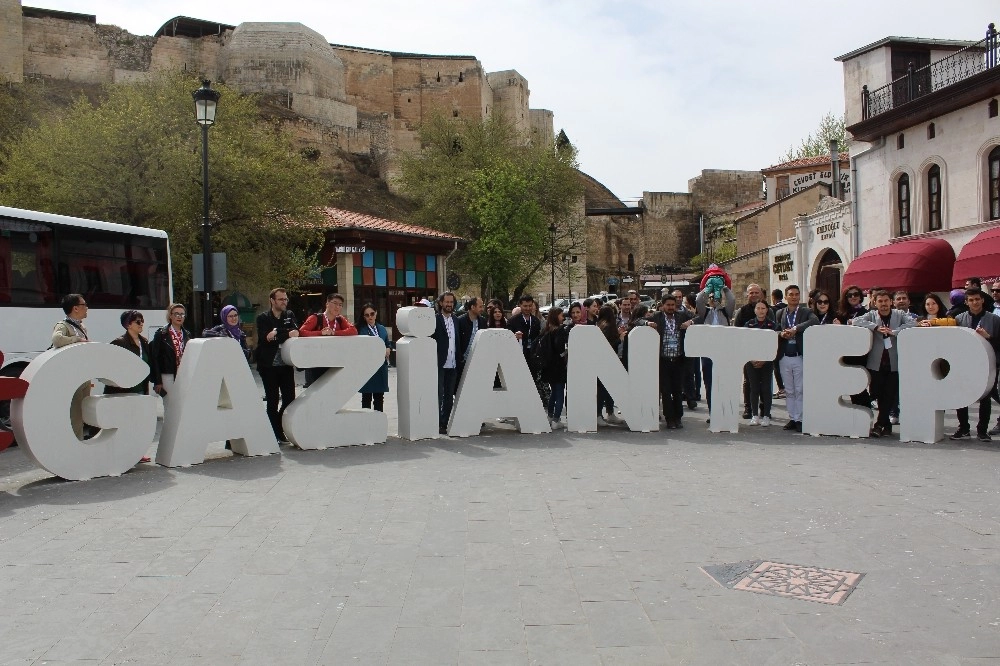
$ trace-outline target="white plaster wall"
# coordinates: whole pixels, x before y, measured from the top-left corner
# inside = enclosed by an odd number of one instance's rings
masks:
[[[904,149],[897,149],[897,135],[887,136],[884,146],[857,158],[857,182],[861,251],[886,244],[897,235],[896,195],[895,176],[904,172],[910,175],[911,193],[911,235],[926,234],[943,237],[950,242],[958,253],[963,245],[988,222],[986,157],[991,149],[1000,143],[1000,117],[988,118],[987,99],[934,119],[936,138],[928,139],[926,122],[904,130]],[[928,224],[926,172],[934,162],[940,166],[942,174],[942,230],[928,233]]]
[[[891,72],[890,57],[890,51],[888,47],[882,47],[868,52],[843,62],[844,88],[846,123],[849,126],[862,120],[862,87],[866,85],[870,91],[880,87],[888,83]]]

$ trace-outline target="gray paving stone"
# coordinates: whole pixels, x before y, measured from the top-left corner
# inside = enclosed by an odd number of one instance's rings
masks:
[[[660,645],[652,626],[638,602],[626,601],[607,601],[603,602],[584,602],[583,607],[589,622],[590,629],[597,647],[623,647],[645,645]]]
[[[600,659],[587,627],[582,625],[550,625],[546,626],[525,626],[525,633],[529,663],[535,664],[575,666],[589,664],[600,664]]]
[[[398,627],[388,659],[389,664],[409,665],[414,664],[457,664],[459,660],[459,643],[460,627],[420,626],[422,627]]]
[[[637,599],[631,585],[626,579],[621,569],[616,566],[609,566],[589,567],[572,567],[570,570],[580,601],[628,601]]]

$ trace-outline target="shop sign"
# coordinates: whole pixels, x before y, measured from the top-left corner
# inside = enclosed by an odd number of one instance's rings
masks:
[[[785,253],[787,254],[776,255],[772,266],[772,272],[776,275],[779,281],[788,281],[789,277],[787,276],[793,271],[793,261],[790,253]]]

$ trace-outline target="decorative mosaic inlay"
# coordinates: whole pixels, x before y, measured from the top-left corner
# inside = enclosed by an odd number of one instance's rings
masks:
[[[733,589],[784,597],[788,597],[829,604],[840,605],[856,587],[865,574],[861,573],[765,561],[763,561],[751,572],[733,584]]]

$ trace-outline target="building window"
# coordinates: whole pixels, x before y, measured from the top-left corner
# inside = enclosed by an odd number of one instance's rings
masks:
[[[989,191],[990,199],[990,211],[989,220],[995,220],[1000,219],[1000,146],[997,146],[988,154]]]
[[[931,232],[942,228],[941,217],[941,178],[939,166],[935,165],[930,168],[927,175],[928,195],[928,228]]]
[[[630,252],[627,257],[627,270],[631,272],[635,272],[635,264],[634,255]]]
[[[935,125],[932,121],[927,127],[927,137],[929,140],[935,138],[936,132]]]
[[[903,149],[904,147],[904,134],[900,133],[897,137],[897,149]]]
[[[904,174],[899,177],[897,184],[897,199],[898,221],[898,236],[906,236],[911,233],[910,218],[910,188],[908,175]]]
[[[992,99],[988,104],[988,116],[992,118],[998,116],[998,99]]]
[[[776,200],[781,199],[790,195],[789,178],[788,174],[776,177]]]

